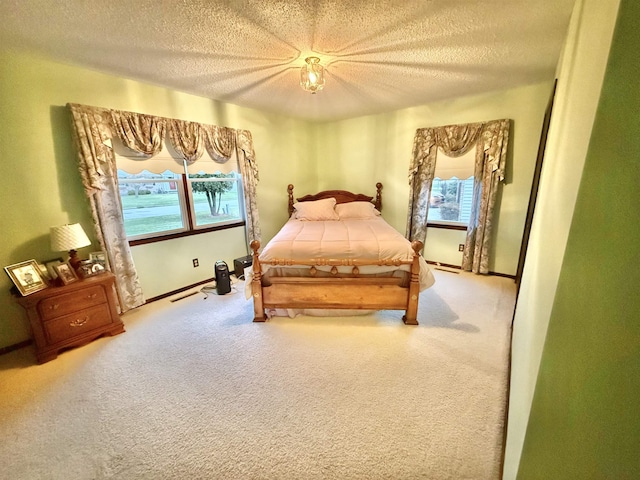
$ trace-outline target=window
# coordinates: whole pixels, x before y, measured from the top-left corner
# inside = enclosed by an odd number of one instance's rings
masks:
[[[431,195],[428,213],[428,224],[462,226],[467,226],[470,219],[472,209],[474,180],[473,173],[475,158],[475,148],[463,155],[456,158],[446,156],[439,150],[435,170],[435,177],[432,184]]]
[[[467,179],[460,179],[453,177],[448,179],[434,178],[432,186],[432,190],[428,214],[428,222],[449,223],[467,225],[470,219],[473,194],[473,186],[474,180],[472,176]]]
[[[125,230],[129,241],[135,241],[191,234],[196,232],[242,225],[244,221],[244,208],[241,175],[235,171],[222,171],[238,166],[234,157],[224,164],[215,163],[206,153],[202,158],[189,166],[170,155],[165,148],[160,154],[149,159],[142,158],[126,150],[123,146],[117,147],[114,142],[118,172],[119,191],[122,203]]]

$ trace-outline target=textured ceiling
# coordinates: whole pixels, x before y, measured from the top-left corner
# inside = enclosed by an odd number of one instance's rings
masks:
[[[574,0],[529,0],[317,1],[111,0],[0,0],[0,44],[41,54],[51,59],[248,107],[315,120],[331,120],[393,110],[441,100],[524,85],[552,79],[566,34]],[[308,93],[299,88],[299,72],[306,56],[319,56],[326,68],[326,87],[316,95]]]

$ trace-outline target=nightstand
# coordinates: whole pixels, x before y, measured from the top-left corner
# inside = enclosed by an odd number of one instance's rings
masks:
[[[26,309],[34,338],[38,363],[43,363],[55,359],[61,350],[84,345],[104,335],[115,335],[125,331],[124,326],[117,312],[114,290],[115,278],[112,273],[104,273],[73,282],[65,286],[51,287],[17,299],[18,303]]]

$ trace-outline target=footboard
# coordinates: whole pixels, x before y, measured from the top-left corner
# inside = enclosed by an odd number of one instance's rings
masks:
[[[405,310],[403,320],[405,324],[417,325],[417,310],[420,287],[419,282],[420,265],[419,256],[424,244],[418,241],[412,243],[413,258],[407,261],[389,260],[330,259],[289,260],[281,259],[264,263],[273,266],[287,266],[296,265],[309,266],[312,277],[272,277],[268,286],[263,285],[261,261],[259,259],[260,242],[254,241],[250,244],[253,251],[253,268],[252,291],[254,306],[254,322],[262,322],[266,320],[265,309],[270,308],[320,309]],[[402,279],[395,277],[361,277],[359,267],[370,265],[399,266],[405,264],[410,266],[410,279],[408,285],[403,285]],[[316,266],[331,266],[331,277],[313,277]],[[338,274],[338,266],[352,266],[350,275]]]

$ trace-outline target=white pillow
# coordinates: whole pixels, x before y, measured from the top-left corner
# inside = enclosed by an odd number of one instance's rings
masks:
[[[295,210],[295,218],[299,220],[308,221],[339,220],[339,218],[334,208],[336,201],[334,197],[315,201],[296,202],[293,206]]]
[[[373,204],[369,202],[359,201],[361,202],[352,202],[339,204],[335,206],[335,210],[340,219],[363,219],[374,218],[382,214],[377,210],[376,210]]]

